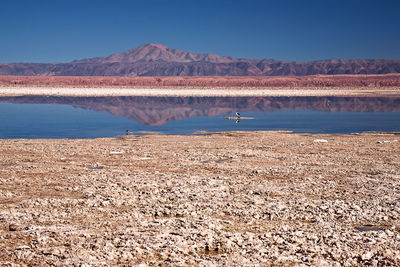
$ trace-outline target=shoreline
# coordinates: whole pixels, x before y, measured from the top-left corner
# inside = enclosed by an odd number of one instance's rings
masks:
[[[158,88],[154,87],[148,88],[109,87],[96,87],[92,88],[84,87],[37,87],[13,86],[11,87],[0,87],[0,97],[13,96],[68,96],[85,97],[108,96],[143,96],[176,97],[243,97],[258,96],[260,97],[273,96],[362,96],[368,97],[369,96],[400,96],[400,87],[383,87],[379,88],[359,87],[341,87],[299,88],[290,88],[286,87],[272,88],[251,88],[247,87],[237,88],[230,88],[186,87],[182,88],[170,87],[167,88],[163,87]]]
[[[29,138],[0,138],[0,140],[5,141],[20,141],[24,140],[28,141],[32,140],[50,142],[54,141],[55,142],[60,140],[71,141],[109,140],[140,137],[147,137],[151,138],[153,136],[162,137],[166,138],[169,137],[173,138],[178,137],[214,136],[223,135],[239,135],[244,136],[248,135],[250,136],[257,133],[274,134],[301,135],[318,137],[319,136],[329,136],[333,137],[350,136],[372,136],[370,135],[379,136],[399,136],[400,140],[400,131],[367,131],[359,132],[337,133],[325,133],[303,132],[294,132],[290,130],[244,130],[242,131],[238,130],[233,131],[222,131],[212,132],[202,131],[194,132],[190,134],[176,133],[169,134],[165,133],[148,131],[143,131],[133,132],[127,135],[122,134],[120,135],[100,137],[70,137],[72,138],[64,137],[59,137],[51,138],[47,137]]]

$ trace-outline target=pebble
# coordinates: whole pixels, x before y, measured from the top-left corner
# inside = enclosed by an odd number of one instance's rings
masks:
[[[312,141],[315,143],[328,143],[328,140],[322,139],[316,139]]]
[[[19,231],[23,228],[19,225],[15,224],[10,224],[8,228],[10,232],[11,231]]]

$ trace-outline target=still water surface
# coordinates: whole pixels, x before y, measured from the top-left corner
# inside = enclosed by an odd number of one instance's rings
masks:
[[[84,138],[111,137],[125,134],[127,130],[140,134],[150,131],[168,134],[191,134],[201,131],[224,131],[287,130],[304,133],[344,133],[374,131],[400,131],[400,98],[396,97],[185,97],[181,98],[177,97],[54,97],[33,96],[29,97],[0,97],[0,138]],[[235,112],[240,112],[242,116],[255,118],[251,120],[225,120],[225,116],[235,116]]]

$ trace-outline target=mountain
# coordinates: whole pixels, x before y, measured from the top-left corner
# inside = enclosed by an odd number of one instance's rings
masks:
[[[324,60],[308,62],[290,62],[268,59],[258,60],[234,58],[210,54],[202,54],[187,52],[177,49],[169,48],[160,44],[146,44],[122,53],[118,53],[103,57],[99,57],[77,60],[67,63],[22,63],[0,64],[0,75],[82,76],[275,76],[290,75],[341,74],[375,74],[400,73],[400,60],[365,59],[345,60]]]
[[[181,51],[183,50],[169,48],[161,44],[152,44],[150,43],[134,48],[122,53],[113,54],[106,57],[99,57],[80,60],[73,61],[73,63],[97,64],[116,63],[129,64],[139,62],[165,62],[188,63],[196,62],[213,63],[227,63],[240,62],[240,59],[238,59],[210,54],[200,54],[187,52]]]

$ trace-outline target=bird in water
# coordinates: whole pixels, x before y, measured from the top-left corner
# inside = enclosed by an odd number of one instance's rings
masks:
[[[240,115],[240,113],[238,112],[236,112],[236,123],[239,123],[241,118]]]

